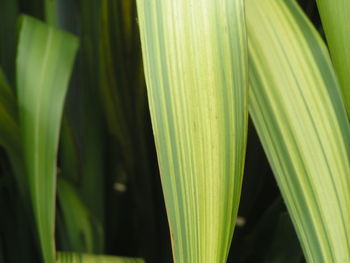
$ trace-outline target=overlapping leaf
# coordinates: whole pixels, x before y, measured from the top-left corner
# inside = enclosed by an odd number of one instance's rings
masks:
[[[150,108],[163,188],[172,237],[174,258],[175,262],[205,263],[224,262],[227,256],[234,227],[240,193],[244,158],[247,123],[247,61],[243,1],[239,0],[154,0],[148,1],[138,0],[138,12]]]
[[[293,0],[247,0],[247,15],[250,63],[250,79],[251,83],[250,104],[250,112],[292,218],[308,262],[350,262],[350,249],[349,245],[350,233],[350,202],[349,179],[350,130],[339,86],[326,48],[319,35]]]
[[[349,116],[350,116],[350,44],[350,0],[317,0],[324,30],[325,31],[332,59],[334,65],[340,82]]]
[[[10,87],[4,74],[0,68],[0,145],[5,148],[9,155],[14,157],[19,155],[20,150],[19,145],[19,130],[17,118],[17,104],[16,99]]]

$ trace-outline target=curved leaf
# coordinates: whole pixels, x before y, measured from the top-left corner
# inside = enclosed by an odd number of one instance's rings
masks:
[[[350,151],[350,130],[339,86],[326,47],[318,34],[294,0],[247,0],[247,21],[251,67],[250,74],[251,87],[250,100],[250,112],[297,231],[308,262],[338,262],[350,262],[350,249],[349,245],[350,229],[350,177],[349,157]]]
[[[22,141],[26,174],[28,178],[29,188],[40,243],[45,263],[54,262],[54,224],[56,177],[56,161],[61,118],[64,100],[78,44],[76,38],[69,34],[53,28],[31,17],[22,16],[17,57],[17,90]]]
[[[61,210],[62,220],[64,227],[58,235],[65,236],[64,244],[60,244],[64,250],[72,250],[78,252],[84,252],[93,253],[94,250],[99,250],[99,244],[103,244],[102,239],[102,229],[100,224],[90,212],[80,198],[74,186],[64,179],[59,177],[57,186],[58,198]]]

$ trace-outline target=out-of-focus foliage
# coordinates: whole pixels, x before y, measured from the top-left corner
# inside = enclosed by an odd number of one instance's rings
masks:
[[[55,257],[54,230],[57,155],[60,125],[66,93],[78,45],[77,39],[71,35],[48,26],[30,17],[21,17],[16,65],[16,77],[20,134],[20,139],[22,146],[24,166],[24,174],[27,182],[39,240],[45,262],[53,262]]]

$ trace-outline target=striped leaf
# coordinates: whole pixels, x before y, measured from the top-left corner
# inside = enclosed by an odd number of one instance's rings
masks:
[[[247,23],[250,63],[250,79],[251,83],[250,104],[250,112],[291,216],[308,262],[338,262],[350,262],[349,236],[350,232],[350,177],[349,157],[350,151],[350,130],[339,86],[326,48],[320,37],[294,0],[247,0]]]
[[[128,258],[109,256],[102,256],[87,254],[69,253],[63,252],[59,252],[57,258],[57,263],[144,263],[144,260],[137,258]]]
[[[318,5],[323,25],[326,35],[333,63],[340,82],[348,114],[350,117],[350,43],[350,0],[317,0]]]
[[[54,262],[54,226],[55,204],[56,174],[56,158],[63,104],[78,44],[76,38],[71,35],[48,26],[43,23],[27,16],[23,16],[21,22],[17,58],[17,90],[21,133],[26,174],[28,178],[29,190],[41,248],[45,263]]]
[[[222,262],[226,260],[233,232],[240,194],[246,140],[247,120],[247,68],[246,39],[244,22],[243,1],[239,0],[139,0],[137,3],[145,70],[152,123],[170,228],[175,262],[208,263]]]

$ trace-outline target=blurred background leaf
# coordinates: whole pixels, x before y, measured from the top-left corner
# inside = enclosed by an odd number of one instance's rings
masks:
[[[24,160],[24,172],[26,176],[40,244],[45,262],[53,262],[55,256],[54,229],[55,207],[56,175],[57,153],[61,118],[65,96],[78,44],[77,39],[71,35],[48,26],[40,21],[24,15],[21,19],[16,67],[17,77],[18,108],[20,119],[21,140]]]
[[[90,253],[94,251],[100,251],[104,250],[100,246],[103,242],[102,228],[99,222],[91,212],[86,208],[84,203],[80,199],[77,192],[72,185],[69,184],[66,180],[59,176],[57,190],[58,188],[58,194],[59,208],[61,211],[58,216],[58,224],[61,225],[57,234],[64,251],[69,251],[74,249],[74,252],[86,252]]]

